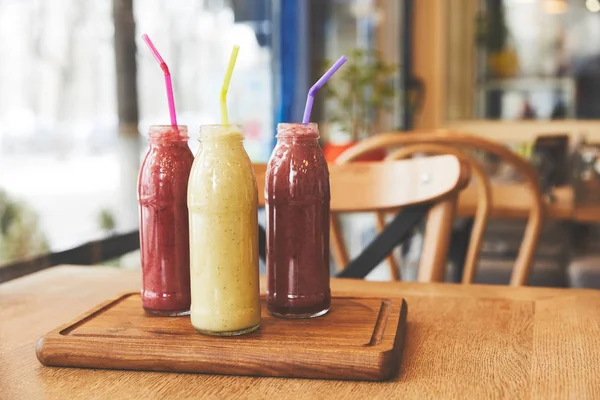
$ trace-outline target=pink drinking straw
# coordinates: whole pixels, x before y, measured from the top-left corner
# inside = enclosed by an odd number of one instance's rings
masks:
[[[164,73],[167,95],[169,109],[171,122],[172,126],[176,128],[178,127],[177,122],[171,78],[171,76],[167,65],[155,47],[150,39],[147,34],[143,34],[142,37],[145,42],[148,46]]]
[[[314,100],[314,97],[318,89],[320,89],[332,76],[347,60],[347,56],[343,56],[334,63],[330,69],[326,71],[324,75],[312,86],[308,92],[308,94],[305,108],[302,123],[306,125],[310,122],[310,117]]]

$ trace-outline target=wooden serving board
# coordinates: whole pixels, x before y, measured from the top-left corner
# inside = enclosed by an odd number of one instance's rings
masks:
[[[192,326],[188,317],[167,318],[147,316],[142,309],[140,293],[128,293],[101,304],[74,321],[56,329],[39,339],[36,345],[37,358],[44,365],[55,366],[242,375],[363,380],[384,380],[392,378],[397,372],[401,359],[406,327],[407,305],[402,298],[371,298],[333,297],[331,310],[324,316],[312,319],[291,320],[272,317],[267,311],[265,300],[261,298],[262,308],[261,327],[256,331],[246,335],[226,338],[201,335]]]

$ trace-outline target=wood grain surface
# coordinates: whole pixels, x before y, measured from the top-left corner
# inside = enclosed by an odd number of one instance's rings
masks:
[[[574,289],[515,288],[478,285],[426,284],[399,282],[372,282],[332,279],[333,295],[364,297],[405,297],[410,307],[403,358],[399,375],[389,382],[378,382],[246,377],[45,367],[36,360],[35,342],[42,335],[65,321],[70,321],[104,300],[121,292],[137,290],[141,284],[138,271],[122,271],[108,267],[55,267],[50,269],[0,285],[0,395],[2,399],[177,398],[286,398],[382,399],[437,398],[459,399],[518,398],[547,399],[559,398],[588,399],[600,397],[600,291]]]
[[[36,356],[44,365],[55,366],[178,372],[213,373],[218,374],[336,379],[383,380],[392,378],[398,371],[406,326],[407,305],[401,298],[377,298],[333,297],[330,311],[322,317],[296,320],[275,318],[269,314],[263,296],[261,327],[256,331],[246,335],[227,338],[201,335],[192,326],[188,317],[173,318],[149,317],[143,312],[139,291],[121,295],[99,305],[72,321],[43,336],[36,344]]]
[[[579,205],[575,203],[573,186],[561,186],[553,189],[551,194],[555,197],[553,202],[544,201],[545,209],[544,216],[546,220],[568,220],[583,223],[600,223],[600,204]],[[492,183],[492,206],[490,216],[496,218],[526,219],[530,204],[524,183]],[[476,211],[478,200],[477,189],[475,185],[471,185],[460,193],[457,211],[459,216],[472,216]]]

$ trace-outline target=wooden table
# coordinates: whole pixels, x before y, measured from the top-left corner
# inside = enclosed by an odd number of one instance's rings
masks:
[[[172,398],[360,398],[370,399],[419,398],[600,398],[600,291],[572,289],[513,288],[492,286],[439,284],[425,284],[394,282],[377,283],[349,280],[332,280],[334,294],[404,296],[409,306],[407,338],[400,375],[392,381],[380,383],[159,373],[41,367],[35,356],[34,343],[44,333],[76,317],[96,304],[123,291],[135,290],[140,286],[139,272],[118,270],[108,267],[64,267],[51,269],[0,285],[0,395],[3,399]]]
[[[530,207],[529,192],[523,183],[492,183],[492,206],[491,217],[496,218],[510,218],[523,219],[527,218]],[[546,205],[545,218],[551,220],[568,220],[585,223],[600,223],[600,204],[584,206],[575,204],[573,188],[569,186],[563,186],[553,189],[555,201]],[[474,216],[478,201],[478,190],[473,184],[461,192],[457,208],[458,216]]]

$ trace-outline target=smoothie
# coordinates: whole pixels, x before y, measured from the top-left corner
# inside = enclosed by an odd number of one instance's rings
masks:
[[[188,146],[187,126],[180,126],[176,129],[170,126],[151,126],[149,134],[150,147],[142,163],[138,181],[138,199],[140,207],[140,241],[143,284],[141,293],[143,308],[150,314],[162,316],[174,316],[188,314],[190,305],[190,277],[187,195],[187,184],[193,161],[193,156]]]
[[[193,165],[188,187],[188,205],[190,213],[191,285],[191,323],[199,332],[210,335],[231,336],[250,332],[258,328],[260,321],[257,206],[258,202],[256,181],[251,162],[242,145],[243,135],[240,127],[233,125],[202,126],[200,134],[200,148]]]
[[[297,124],[278,124],[278,141],[269,161],[267,169],[265,192],[267,224],[267,303],[269,311],[276,316],[292,318],[302,318],[313,317],[325,314],[330,308],[329,234],[330,204],[329,174],[327,164],[318,142],[319,135],[317,125],[312,123],[307,125]]]

